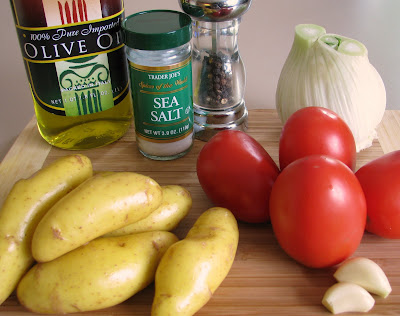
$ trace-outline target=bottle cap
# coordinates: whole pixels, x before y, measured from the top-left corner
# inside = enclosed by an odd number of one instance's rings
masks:
[[[169,10],[151,10],[137,13],[129,16],[122,21],[122,29],[125,43],[128,47],[141,50],[162,50],[169,49],[183,45],[190,41],[192,36],[191,25],[192,20],[190,16],[181,12]]]

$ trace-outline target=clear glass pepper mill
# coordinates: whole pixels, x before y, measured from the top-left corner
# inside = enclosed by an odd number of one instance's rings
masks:
[[[248,114],[244,99],[244,95],[246,80],[245,68],[238,49],[238,33],[241,17],[249,8],[252,0],[179,0],[182,10],[193,18],[193,50],[192,54],[194,98],[194,126],[197,139],[207,141],[217,132],[226,129],[246,130]]]

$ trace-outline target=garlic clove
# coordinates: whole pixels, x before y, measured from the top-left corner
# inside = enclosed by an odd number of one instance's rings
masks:
[[[358,285],[353,283],[343,282],[339,282],[330,287],[326,292],[322,300],[322,303],[331,313],[336,314],[347,312],[367,312],[371,310],[375,303],[374,298],[365,289]]]
[[[371,293],[378,295],[385,298],[391,293],[392,289],[390,284],[386,275],[379,265],[373,261],[367,258],[361,257],[349,259],[342,264],[334,274],[335,279],[339,282],[349,282],[357,284],[361,286],[365,289]]]

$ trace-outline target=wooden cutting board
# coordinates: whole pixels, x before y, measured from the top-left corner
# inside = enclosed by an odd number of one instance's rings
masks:
[[[235,261],[228,276],[207,304],[196,315],[327,315],[331,314],[320,304],[322,297],[327,288],[335,282],[332,276],[335,268],[323,269],[309,269],[290,259],[280,248],[273,234],[270,224],[254,225],[239,223],[240,241]],[[95,170],[132,171],[148,175],[162,185],[175,184],[184,186],[191,192],[193,200],[193,209],[175,231],[178,237],[183,238],[200,214],[212,205],[199,185],[196,174],[196,160],[204,142],[196,141],[190,153],[181,159],[165,162],[153,161],[143,157],[137,150],[134,131],[130,130],[120,141],[102,148],[80,151],[91,159]],[[28,177],[41,167],[71,152],[51,147],[41,138],[36,128],[36,122],[34,118],[24,130],[0,165],[0,205],[13,184],[20,178]],[[386,299],[376,298],[376,303],[369,315],[400,315],[400,240],[388,240],[366,233],[361,244],[353,256],[365,256],[377,262],[387,274],[393,289],[392,294]],[[282,127],[275,110],[252,110],[249,114],[249,134],[262,144],[274,160],[278,163],[278,147],[280,132]],[[371,160],[391,151],[400,149],[400,111],[387,111],[378,131],[379,137],[370,148],[358,154],[357,168]],[[76,313],[76,315],[149,315],[155,287],[151,285],[144,290],[120,305],[94,312]],[[33,315],[19,304],[14,294],[0,306],[0,315]]]

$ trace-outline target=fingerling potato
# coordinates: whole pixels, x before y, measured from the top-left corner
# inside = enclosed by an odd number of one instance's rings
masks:
[[[192,206],[192,200],[190,192],[181,186],[177,185],[168,185],[162,186],[163,196],[163,201],[161,205],[147,217],[139,221],[106,234],[105,236],[117,236],[148,231],[172,231],[188,213]]]
[[[16,182],[10,191],[3,204],[0,211],[0,304],[4,302],[14,290],[22,276],[34,262],[31,252],[31,246],[32,236],[38,223],[48,210],[62,197],[81,183],[92,176],[93,172],[91,162],[89,158],[83,155],[76,154],[62,157],[37,172],[28,179],[22,179]]]
[[[158,183],[147,176],[132,172],[107,172],[97,174],[84,182],[55,204],[40,221],[33,235],[32,242],[32,253],[37,262],[44,262],[52,260],[96,238],[146,217],[161,205],[162,199],[162,190]]]
[[[169,247],[178,240],[174,233],[164,232],[150,232],[116,237],[98,238],[50,262],[36,264],[23,278],[17,287],[17,296],[21,304],[34,313],[58,314],[92,311],[116,305],[124,301],[149,285],[154,279],[155,271],[161,257]]]
[[[228,274],[233,263],[238,245],[239,233],[236,219],[228,209],[216,207],[204,212],[197,220],[184,239],[176,243],[169,248],[161,260],[156,272],[155,281],[155,294],[152,306],[151,316],[166,316],[193,315],[206,304]]]

